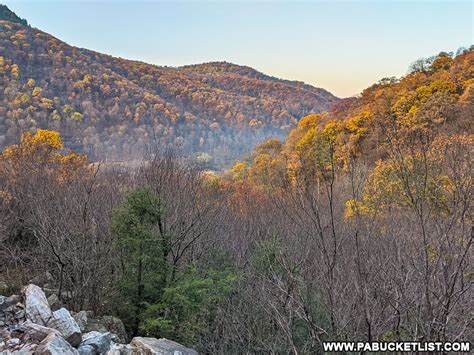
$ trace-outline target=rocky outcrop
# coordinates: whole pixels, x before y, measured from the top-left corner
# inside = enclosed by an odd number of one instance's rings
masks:
[[[4,326],[8,324],[14,324],[18,323],[24,319],[25,315],[24,304],[21,303],[22,297],[15,295],[8,297],[0,296],[0,327]]]
[[[75,313],[73,313],[73,317],[78,325],[82,333],[83,332],[88,332],[87,328],[89,323],[89,319],[92,318],[93,313],[92,311],[88,311],[82,310],[82,311]]]
[[[123,323],[119,318],[111,316],[103,316],[99,318],[95,318],[96,322],[102,324],[107,330],[113,334],[113,338],[114,342],[121,343],[126,343],[129,339]],[[92,331],[91,327],[86,327],[87,331]]]
[[[24,334],[23,341],[30,341],[33,343],[37,343],[43,341],[49,334],[54,333],[61,334],[57,330],[39,325],[32,322],[28,320],[24,322],[18,326],[17,331]]]
[[[59,334],[55,332],[51,332],[35,349],[35,354],[56,355],[60,355],[65,354],[74,355],[79,354],[78,350],[74,348]]]
[[[160,339],[140,337],[136,337],[132,339],[130,344],[132,347],[132,351],[137,354],[152,355],[170,354],[179,355],[197,355],[198,353],[192,349],[187,348],[178,343],[164,338]]]
[[[51,310],[47,299],[44,293],[41,288],[33,284],[30,284],[23,289],[23,293],[25,302],[25,310],[27,319],[34,323],[46,326],[53,315]]]
[[[101,354],[114,355],[159,355],[194,355],[198,352],[166,339],[146,338],[138,337],[133,338],[130,344],[125,344],[127,336],[124,326],[120,319],[112,316],[96,316],[90,311],[82,311],[72,314],[65,308],[60,308],[52,312],[51,304],[59,304],[50,296],[48,300],[42,289],[34,284],[30,284],[23,289],[23,297],[15,295],[8,297],[0,296],[0,354],[36,354],[57,355],[61,354],[82,355],[97,355]]]
[[[0,311],[2,311],[11,306],[12,306],[21,301],[21,297],[16,295],[9,296],[11,297],[0,296]]]
[[[111,332],[113,335],[113,340],[118,343],[127,343],[128,337],[125,328],[121,320],[115,317],[111,316],[95,316],[93,311],[84,311],[84,310],[72,315],[79,326],[82,332],[88,332],[97,331],[102,333],[107,332]]]
[[[108,355],[180,355],[195,355],[199,354],[195,350],[185,347],[180,344],[170,340],[162,338],[162,339],[139,337],[132,338],[131,344],[113,344],[107,354]]]
[[[51,318],[48,322],[48,327],[58,330],[65,339],[73,346],[78,346],[81,342],[82,338],[81,335],[81,331],[78,325],[67,309],[61,308],[53,313]]]
[[[61,308],[62,308],[62,304],[57,294],[51,294],[47,299],[49,304],[52,311],[55,311]]]
[[[112,335],[110,332],[102,333],[96,331],[92,331],[83,335],[82,343],[80,345],[78,349],[79,350],[79,354],[84,355],[106,354],[109,350],[112,344]]]

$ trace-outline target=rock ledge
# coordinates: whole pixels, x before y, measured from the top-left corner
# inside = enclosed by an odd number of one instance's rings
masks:
[[[0,295],[0,355],[12,354],[83,355],[98,355],[102,354],[113,355],[197,355],[197,352],[171,340],[141,337],[135,337],[129,344],[125,344],[127,337],[123,323],[118,318],[110,316],[94,317],[93,312],[83,311],[73,314],[65,308],[56,307],[58,303],[54,297],[47,298],[42,289],[34,284],[30,284],[23,289],[22,296],[14,295],[7,297]]]

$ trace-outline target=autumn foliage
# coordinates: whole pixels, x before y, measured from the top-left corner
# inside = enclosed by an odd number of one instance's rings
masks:
[[[271,136],[283,137],[297,122],[300,117],[310,113],[328,110],[338,99],[327,91],[297,82],[283,80],[268,76],[249,68],[221,62],[176,68],[164,67],[128,60],[73,47],[39,30],[6,21],[0,21],[0,97],[0,148],[12,144],[23,131],[44,128],[59,131],[64,138],[66,146],[87,154],[92,159],[126,160],[136,158],[151,146],[165,148],[171,145],[193,155],[208,154],[211,167],[220,167],[247,152],[256,144]]]
[[[444,53],[425,61],[423,69],[417,69],[400,79],[385,79],[363,91],[359,97],[340,101],[329,113],[311,114],[302,118],[295,129],[291,131],[284,144],[270,141],[257,148],[247,162],[239,162],[230,171],[230,176],[237,180],[250,179],[256,185],[278,186],[298,179],[311,177],[320,178],[328,177],[336,169],[348,173],[355,161],[375,168],[375,175],[385,169],[393,149],[419,149],[422,142],[429,145],[437,137],[454,141],[467,139],[472,132],[472,117],[474,113],[474,99],[472,101],[474,56],[473,50],[460,50],[457,56]],[[277,147],[270,160],[265,148],[269,144]],[[276,181],[270,176],[279,176],[280,180]],[[410,165],[417,165],[413,158]],[[419,146],[414,147],[416,140]]]
[[[443,53],[414,63],[405,77],[383,79],[355,97],[336,101],[318,88],[268,77],[249,68],[218,62],[179,68],[164,68],[107,56],[69,46],[44,33],[11,23],[0,22],[0,48],[7,49],[0,57],[0,111],[1,145],[5,147],[0,157],[0,276],[18,289],[33,277],[49,272],[52,292],[71,309],[120,316],[132,336],[170,337],[204,353],[320,354],[325,342],[346,340],[356,342],[420,341],[447,342],[473,340],[472,320],[474,275],[473,182],[474,50],[459,50],[457,54]],[[152,158],[136,165],[88,163],[87,157],[65,148],[76,147],[89,152],[93,160],[104,152],[127,153],[134,144],[151,143],[198,146],[198,164],[171,151],[152,150]],[[203,169],[212,147],[239,158],[230,168],[219,172]],[[238,155],[257,141],[292,127],[285,140],[267,139],[247,155]]]
[[[8,180],[11,184],[15,184],[16,178],[39,175],[45,173],[53,177],[57,183],[64,182],[73,177],[77,177],[80,170],[84,170],[87,166],[87,157],[76,153],[64,150],[63,141],[58,132],[38,129],[34,134],[27,132],[22,134],[20,143],[6,148],[0,156],[0,172],[3,178]]]

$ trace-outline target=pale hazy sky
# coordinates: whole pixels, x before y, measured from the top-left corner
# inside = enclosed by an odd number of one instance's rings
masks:
[[[474,44],[474,0],[392,1],[388,0],[354,1],[224,1],[142,1],[104,0],[100,1],[42,0],[0,0],[32,25],[73,45],[131,59],[136,59],[155,64],[173,66],[223,60],[253,67],[265,73],[282,78],[300,80],[328,90],[341,97],[356,94],[382,77],[404,75],[410,63],[420,58]]]

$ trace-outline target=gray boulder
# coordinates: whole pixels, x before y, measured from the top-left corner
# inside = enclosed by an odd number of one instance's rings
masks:
[[[115,342],[120,343],[127,343],[128,337],[123,322],[118,318],[111,316],[94,317],[94,313],[91,311],[81,311],[73,315],[73,316],[80,328],[83,333],[95,331],[102,333],[109,332],[113,334],[112,338]]]
[[[82,345],[77,349],[79,354],[80,355],[95,355],[97,354],[93,346],[89,345]]]
[[[28,343],[24,345],[23,345],[21,349],[17,351],[18,352],[13,354],[17,355],[25,355],[38,354],[36,351],[36,349],[38,345],[34,343]]]
[[[51,294],[47,299],[50,307],[52,311],[55,311],[63,307],[62,303],[57,295],[58,294]]]
[[[107,330],[113,334],[113,340],[118,343],[125,343],[129,340],[125,327],[123,323],[119,318],[111,316],[104,316],[100,318],[100,323],[104,325]]]
[[[11,297],[0,296],[0,311],[2,311],[7,308],[8,308],[13,305],[15,305],[20,302],[21,302],[22,299],[21,296],[15,295],[9,296]]]
[[[23,289],[25,305],[26,318],[34,323],[41,325],[46,326],[48,322],[52,316],[52,312],[49,305],[46,297],[44,293],[41,288],[33,284],[30,284]]]
[[[28,320],[18,326],[17,330],[24,333],[23,340],[25,341],[40,342],[44,340],[50,333],[55,333],[59,335],[61,334],[57,330],[39,325],[32,322]]]
[[[12,325],[20,323],[25,320],[25,308],[21,301],[21,297],[16,295],[8,297],[0,296],[0,327],[7,325]]]
[[[79,355],[78,351],[74,348],[62,337],[57,332],[52,332],[36,347],[35,354],[50,355]]]
[[[73,317],[79,326],[81,332],[86,332],[94,330],[95,329],[88,329],[89,319],[92,319],[93,315],[93,311],[88,311],[82,310],[78,312],[73,314]]]
[[[161,339],[140,337],[136,337],[132,339],[130,344],[138,354],[149,355],[199,355],[195,350],[185,347],[180,344],[170,340],[162,338]]]
[[[52,313],[52,317],[50,319],[47,324],[48,327],[58,330],[65,339],[73,346],[78,346],[81,342],[82,338],[81,335],[81,331],[78,325],[67,309],[62,308]]]
[[[134,353],[134,348],[129,344],[121,344],[113,343],[113,341],[111,347],[109,350],[106,354],[107,355],[132,355],[137,353],[135,351]]]
[[[83,340],[78,349],[79,353],[82,355],[95,355],[104,354],[110,350],[111,344],[112,334],[109,332],[105,333],[101,333],[93,331],[83,335]]]
[[[21,342],[20,339],[16,338],[12,338],[6,341],[6,343],[7,347],[14,347],[18,345],[20,345]]]

